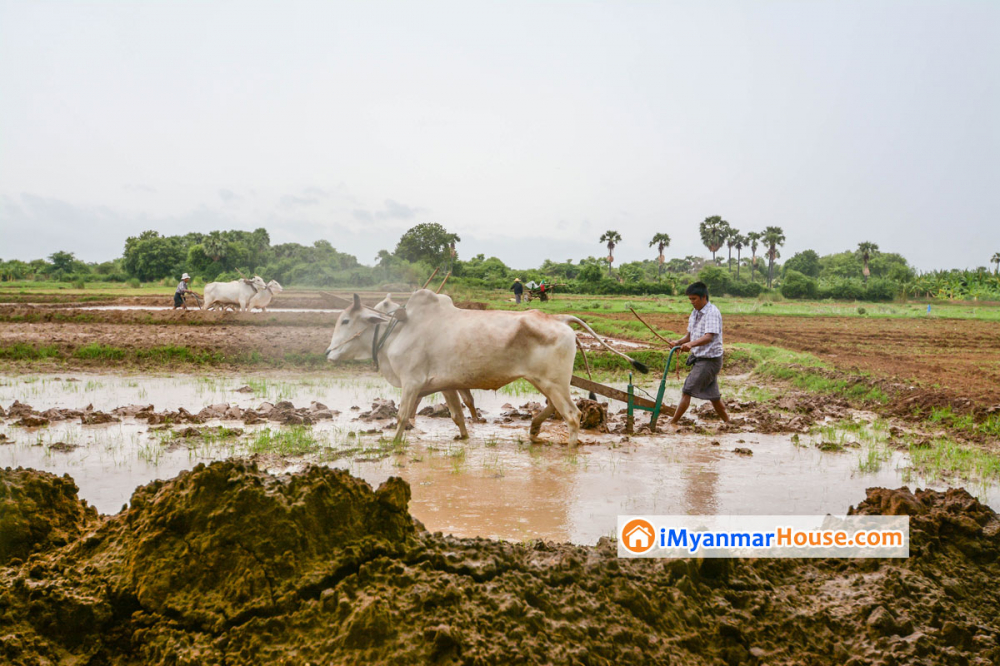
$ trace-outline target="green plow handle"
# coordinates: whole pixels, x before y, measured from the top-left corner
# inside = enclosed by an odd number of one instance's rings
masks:
[[[631,432],[634,422],[634,410],[639,409],[652,412],[650,423],[650,432],[656,432],[657,423],[662,407],[662,403],[665,390],[665,385],[671,365],[672,359],[675,353],[680,350],[680,346],[676,346],[670,349],[656,397],[653,409],[646,408],[636,404],[634,400],[634,387],[632,381],[632,374],[629,375],[627,417],[626,428],[627,432]]]

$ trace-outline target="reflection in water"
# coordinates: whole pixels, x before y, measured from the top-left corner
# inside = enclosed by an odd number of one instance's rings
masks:
[[[710,448],[700,448],[695,451],[685,465],[681,475],[684,480],[685,513],[693,515],[713,515],[717,513],[717,496],[716,498],[718,475],[717,456],[712,454],[712,447]]]

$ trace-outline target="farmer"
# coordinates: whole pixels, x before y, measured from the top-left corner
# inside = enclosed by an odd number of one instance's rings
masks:
[[[708,287],[700,281],[687,286],[686,293],[694,309],[689,317],[687,334],[681,339],[671,343],[672,347],[679,346],[682,352],[691,352],[686,364],[692,366],[682,389],[682,396],[675,413],[670,422],[670,427],[676,431],[679,421],[688,408],[692,397],[710,401],[720,418],[726,423],[730,420],[722,400],[717,380],[717,376],[722,366],[723,344],[722,318],[719,309],[709,301]]]
[[[186,305],[184,299],[184,295],[187,293],[195,293],[188,288],[188,283],[191,278],[185,271],[180,282],[178,285],[174,295],[174,308],[183,307],[186,311]]]
[[[513,290],[515,297],[515,302],[520,305],[524,287],[523,287],[519,278],[515,278],[514,284],[513,284],[511,289]]]

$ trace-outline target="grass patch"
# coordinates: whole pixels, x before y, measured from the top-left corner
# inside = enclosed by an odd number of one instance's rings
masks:
[[[162,363],[190,363],[199,365],[222,362],[226,359],[223,354],[204,351],[196,351],[183,346],[173,345],[165,345],[144,349],[136,349],[135,356],[136,360],[152,361]]]
[[[956,414],[949,405],[943,408],[933,408],[927,421],[951,429],[970,434],[996,438],[1000,436],[1000,414],[991,414],[982,421],[977,423],[973,414]]]
[[[104,345],[96,343],[92,343],[75,349],[73,357],[84,360],[100,360],[115,361],[124,360],[127,355],[127,351],[121,348],[108,345]]]
[[[311,430],[305,426],[293,426],[287,429],[273,430],[266,428],[256,432],[250,441],[248,449],[251,454],[275,454],[288,456],[303,455],[316,451],[319,445]]]
[[[14,360],[35,360],[51,358],[59,358],[61,355],[59,349],[54,345],[47,345],[37,346],[24,343],[16,343],[10,346],[0,347],[0,358]]]
[[[909,450],[912,466],[929,479],[936,480],[957,477],[967,481],[974,480],[986,481],[1000,479],[1000,457],[997,453],[963,445],[949,438],[936,438],[930,442],[930,445],[916,446],[911,445]]]

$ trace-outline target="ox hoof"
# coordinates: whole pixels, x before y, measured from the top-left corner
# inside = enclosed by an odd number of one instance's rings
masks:
[[[453,440],[457,441],[466,440],[469,438],[468,434],[459,434],[454,437]]]

